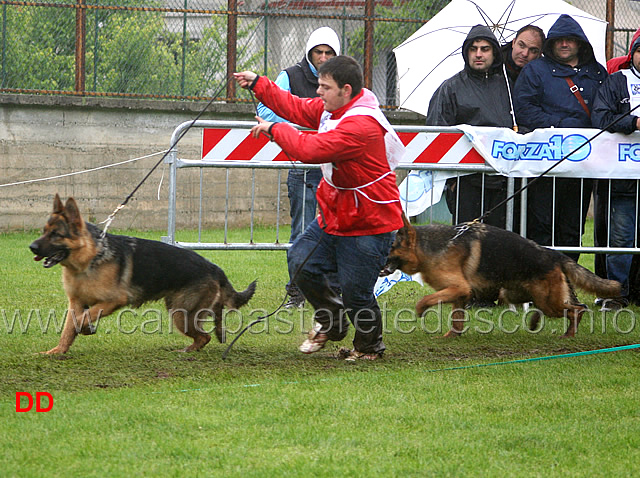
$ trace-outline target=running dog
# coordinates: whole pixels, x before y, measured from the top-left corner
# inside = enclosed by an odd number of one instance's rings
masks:
[[[222,318],[224,306],[236,309],[246,304],[255,293],[256,281],[252,282],[244,292],[236,292],[221,268],[194,252],[160,242],[132,237],[106,234],[102,238],[102,231],[96,226],[83,220],[74,199],[70,198],[64,204],[56,193],[52,212],[44,228],[42,236],[29,245],[36,261],[44,259],[43,266],[48,269],[59,263],[63,266],[63,283],[69,302],[66,320],[58,345],[45,353],[50,354],[65,354],[79,333],[86,335],[95,334],[97,321],[124,306],[140,307],[144,302],[163,299],[176,327],[185,335],[193,339],[193,343],[182,351],[198,351],[212,339],[201,327],[203,320],[210,316],[214,317],[216,338],[222,343],[225,339]]]
[[[570,337],[574,336],[586,306],[578,301],[574,286],[604,298],[620,296],[622,286],[619,282],[600,278],[562,253],[541,246],[512,232],[481,223],[466,223],[456,226],[442,225],[412,226],[404,215],[404,227],[398,231],[382,275],[387,275],[399,269],[408,274],[421,273],[422,279],[437,291],[424,297],[416,304],[416,311],[420,316],[430,307],[440,303],[453,303],[452,328],[446,333],[445,338],[461,335],[464,321],[462,309],[471,297],[490,297],[499,295],[503,302],[513,304],[532,302],[535,306],[529,326],[532,331],[536,329],[543,313],[549,317],[563,317],[566,312],[570,323],[564,336]]]

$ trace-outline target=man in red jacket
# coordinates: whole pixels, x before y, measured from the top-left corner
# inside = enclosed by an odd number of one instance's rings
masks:
[[[381,111],[375,94],[363,87],[363,75],[359,64],[349,56],[336,56],[319,67],[318,98],[301,99],[281,89],[267,78],[248,71],[233,74],[241,87],[252,89],[260,101],[286,120],[304,127],[318,130],[318,134],[304,134],[289,124],[267,122],[258,117],[258,124],[252,128],[253,137],[268,134],[291,159],[322,165],[323,177],[317,191],[319,213],[316,219],[293,243],[288,253],[290,275],[314,308],[315,325],[300,348],[303,353],[313,353],[323,348],[328,341],[342,341],[348,330],[347,314],[355,328],[354,349],[340,353],[348,360],[380,358],[385,349],[382,339],[382,316],[372,290],[383,266],[394,238],[394,231],[402,227],[401,208],[394,170],[405,148]],[[328,273],[336,273],[342,292],[341,297],[327,284]]]

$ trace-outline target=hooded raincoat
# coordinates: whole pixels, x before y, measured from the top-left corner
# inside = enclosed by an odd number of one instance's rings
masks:
[[[580,25],[570,15],[561,15],[551,27],[543,46],[544,56],[525,65],[517,79],[514,91],[514,107],[519,126],[525,131],[541,128],[559,127],[566,128],[591,128],[591,118],[567,82],[567,78],[571,79],[577,88],[587,108],[591,110],[596,92],[607,76],[606,69],[596,61],[592,47]],[[593,181],[576,178],[557,178],[543,177],[528,188],[527,227],[527,237],[542,245],[579,246],[592,192]],[[553,47],[556,40],[566,37],[576,39],[579,46],[578,61],[576,67],[561,62],[554,56]],[[568,253],[575,261],[580,256],[575,253]]]
[[[462,52],[464,60],[464,69],[452,77],[442,83],[431,98],[425,124],[431,126],[449,126],[461,124],[480,126],[509,127],[514,126],[511,112],[509,95],[503,71],[503,57],[499,44],[490,29],[483,25],[476,25],[471,30],[463,43]],[[488,72],[477,72],[470,67],[468,59],[468,51],[473,42],[480,39],[486,40],[493,46],[494,54],[494,60]]]
[[[465,65],[463,70],[443,82],[431,98],[426,119],[426,126],[453,126],[461,124],[479,126],[514,127],[508,83],[503,73],[503,58],[499,43],[489,28],[483,25],[476,25],[471,29],[462,46],[462,53]],[[477,173],[447,180],[445,192],[448,206],[453,218],[454,223],[470,221],[476,218],[506,198],[506,178],[498,175],[484,175]],[[469,49],[475,40],[487,40],[493,47],[494,60],[488,71],[480,72],[472,69],[469,63]],[[487,217],[485,222],[498,227],[505,227],[506,208],[504,206]]]
[[[616,72],[606,79],[596,94],[592,114],[592,121],[593,127],[601,129],[608,127],[608,131],[629,134],[637,130],[636,126],[637,120],[640,115],[640,108],[632,114],[627,114],[618,120],[619,116],[630,112],[631,108],[640,105],[640,95],[636,93],[640,85],[640,72],[630,63],[630,68]],[[636,179],[620,179],[611,182],[611,194],[636,195]],[[633,52],[640,48],[640,34],[630,47],[629,58],[633,57]],[[608,186],[606,180],[602,186]]]

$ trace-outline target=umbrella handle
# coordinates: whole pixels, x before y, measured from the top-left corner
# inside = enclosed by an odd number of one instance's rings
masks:
[[[505,79],[508,94],[510,105],[510,113],[512,117],[513,125],[513,130],[518,133],[518,126],[516,121],[514,109],[513,104],[512,95],[508,77],[506,70],[506,66],[503,61],[502,67],[503,71],[503,75]]]

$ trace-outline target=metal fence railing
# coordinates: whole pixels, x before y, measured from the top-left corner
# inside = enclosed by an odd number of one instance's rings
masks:
[[[281,172],[292,168],[288,161],[231,161],[222,159],[206,160],[181,159],[176,146],[169,153],[165,161],[169,164],[168,231],[163,241],[186,248],[200,250],[285,250],[289,248],[288,237],[281,238],[281,225],[289,223],[287,214],[283,214],[288,208],[282,204],[287,196],[281,194]],[[204,196],[212,186],[211,182],[200,181],[198,233],[197,240],[180,240],[176,235],[176,226],[181,208],[178,203],[179,170],[211,170],[218,176],[216,182],[220,200],[224,201],[223,211],[224,225],[216,234],[217,241],[202,237],[204,216],[212,214],[214,208]],[[259,186],[258,175],[266,170],[277,171],[277,183],[273,189],[275,196],[271,202],[276,211],[275,224],[268,224],[271,232],[275,226],[275,235],[261,241],[254,236],[254,230],[257,226],[256,190]],[[569,246],[552,243],[549,247],[567,253],[608,254],[640,254],[637,236],[632,248],[610,247],[611,239],[606,232],[597,247],[583,244],[590,238],[582,238],[579,245]],[[495,173],[495,169],[483,164],[447,163],[419,163],[399,164],[398,171],[415,170],[447,171],[455,175],[477,172],[488,174]],[[527,237],[527,195],[525,190],[520,196],[519,204],[510,200],[506,207],[506,218],[507,228]],[[239,130],[249,130],[255,123],[237,121],[233,122],[204,120],[184,123],[174,130],[170,144],[176,144],[176,140],[188,130],[196,131],[205,128],[227,128]],[[229,224],[233,214],[249,214],[249,238],[229,238]],[[393,126],[398,133],[449,133],[462,131],[454,127]],[[250,181],[245,173],[242,184],[231,189],[229,179],[232,170],[251,170]],[[237,200],[238,196],[244,196],[243,208],[229,207],[233,196]],[[516,191],[514,178],[508,178],[507,193],[510,197]],[[427,222],[434,222],[433,207],[420,217]],[[297,164],[297,168],[309,169],[318,166]],[[555,202],[555,184],[550,200]],[[220,213],[220,205],[215,204],[216,212]],[[220,191],[220,184],[225,184],[224,191]],[[636,204],[640,204],[640,197],[636,196]],[[432,190],[431,204],[435,203]],[[610,185],[610,180],[600,180]],[[577,211],[582,218],[584,211]],[[559,220],[568,221],[565,216]]]
[[[61,0],[40,1],[0,0],[0,92],[133,97],[137,98],[208,99],[215,94],[222,101],[248,101],[245,91],[236,91],[234,83],[228,81],[231,71],[249,68],[273,78],[282,69],[301,60],[307,36],[317,27],[329,25],[340,34],[344,53],[353,56],[363,64],[366,85],[374,91],[385,107],[395,107],[397,74],[392,49],[448,4],[449,0],[322,0],[299,2],[271,0]],[[575,0],[572,4],[602,19],[611,14],[613,36],[611,55],[620,55],[626,51],[630,38],[640,23],[638,1]]]

